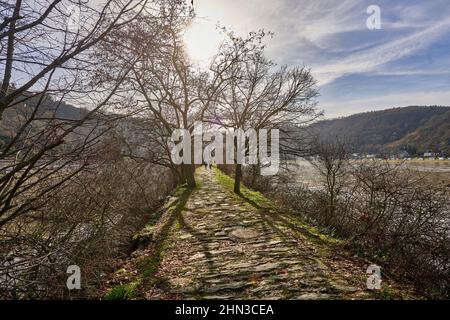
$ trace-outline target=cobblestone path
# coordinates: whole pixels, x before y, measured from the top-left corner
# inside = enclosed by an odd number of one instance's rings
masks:
[[[214,170],[206,170],[202,168],[198,173],[199,187],[193,191],[164,241],[166,247],[156,276],[166,279],[170,296],[182,299],[334,299],[372,298],[373,292],[366,289],[367,274],[363,263],[357,264],[334,251],[333,247],[287,219],[284,215],[272,212],[256,207],[243,198],[235,195],[218,181]]]

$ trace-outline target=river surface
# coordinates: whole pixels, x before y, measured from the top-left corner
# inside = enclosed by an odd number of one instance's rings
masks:
[[[401,167],[422,173],[429,173],[431,178],[437,181],[448,183],[450,188],[450,160],[413,160],[407,160],[403,161],[395,160],[389,161],[393,165],[400,165]],[[300,183],[305,185],[310,188],[315,189],[319,187],[321,183],[321,177],[317,169],[309,160],[300,159],[292,162],[289,166],[289,175],[291,175],[292,183]],[[366,160],[353,160],[354,162],[361,161],[368,161]]]

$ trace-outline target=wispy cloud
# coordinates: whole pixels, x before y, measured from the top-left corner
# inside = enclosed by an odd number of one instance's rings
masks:
[[[442,81],[437,81],[434,90],[430,90],[433,76],[444,78],[450,65],[448,54],[450,47],[450,7],[447,0],[424,1],[420,0],[376,0],[381,9],[382,30],[367,30],[366,25],[367,14],[365,9],[375,1],[369,0],[273,0],[269,1],[253,0],[242,1],[222,0],[197,0],[199,14],[214,23],[218,21],[240,33],[244,33],[260,28],[264,28],[275,32],[275,38],[268,44],[268,53],[278,64],[299,65],[303,64],[310,66],[321,87],[336,86],[344,82],[343,89],[357,91],[360,84],[356,78],[351,89],[346,81],[350,77],[360,75],[366,77],[372,76],[374,82],[389,77],[396,81],[397,98],[388,100],[376,97],[390,95],[392,82],[386,85],[386,93],[381,89],[382,85],[378,84],[376,92],[371,93],[366,90],[365,100],[351,100],[352,108],[347,108],[348,103],[339,104],[344,113],[348,113],[344,109],[355,110],[357,103],[362,103],[358,111],[370,109],[364,101],[385,101],[381,105],[388,107],[392,104],[399,105],[404,102],[430,104],[435,103],[437,97],[424,92],[434,91],[439,93],[439,103],[443,103]],[[319,102],[338,101],[347,98],[347,92],[325,90]],[[420,91],[422,76],[427,76],[427,87]],[[415,93],[412,97],[409,92],[412,82]],[[403,96],[414,98],[405,100],[398,98]]]
[[[325,84],[347,74],[375,71],[378,67],[390,62],[397,60],[412,54],[429,46],[446,33],[449,33],[450,23],[450,18],[432,25],[424,30],[418,31],[406,36],[369,49],[364,50],[348,56],[345,59],[315,68],[315,72],[319,80],[320,84]]]

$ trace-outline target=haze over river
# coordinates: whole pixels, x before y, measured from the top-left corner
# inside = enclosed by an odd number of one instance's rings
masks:
[[[413,159],[411,160],[390,160],[390,164],[397,164],[402,166],[402,167],[423,173],[430,173],[430,177],[438,181],[444,182],[448,183],[450,188],[450,160],[427,160]],[[321,181],[321,177],[318,171],[310,161],[303,159],[298,159],[289,167],[292,171],[290,174],[292,178],[292,183],[300,183],[314,189],[319,187]],[[359,161],[372,161],[370,160],[352,160],[353,163]]]

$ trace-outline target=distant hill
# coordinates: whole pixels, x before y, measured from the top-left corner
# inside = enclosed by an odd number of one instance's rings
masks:
[[[428,151],[437,152],[443,152],[450,157],[450,107],[440,106],[411,106],[407,107],[361,113],[341,118],[320,121],[312,125],[309,131],[323,139],[338,137],[344,138],[350,142],[353,148],[352,152],[365,153],[395,153],[402,150],[406,150],[412,155],[418,155]],[[32,111],[32,106],[37,98],[31,98],[25,104],[6,110],[0,123],[0,148],[13,137],[20,125]],[[80,119],[88,110],[75,107],[64,102],[60,103],[48,97],[42,105],[39,112],[40,117],[56,117],[62,119],[74,120]],[[40,126],[37,122],[36,129]]]
[[[13,107],[6,109],[2,116],[0,123],[0,148],[13,138],[21,126],[25,123],[26,119],[29,119],[39,100],[39,96],[34,96],[30,93],[24,93],[26,94],[19,97],[17,101],[22,101],[26,96],[30,97],[23,103],[19,103]],[[82,118],[88,111],[85,109],[76,107],[63,101],[56,100],[50,96],[46,96],[42,101],[35,117],[43,120],[37,120],[33,122],[33,130],[36,131],[45,125],[45,119],[54,118],[62,120],[77,120]]]
[[[342,118],[320,121],[311,126],[313,130],[321,139],[339,137],[349,140],[355,152],[368,153],[394,153],[401,150],[405,150],[412,154],[421,154],[427,151],[444,152],[448,155],[450,154],[450,107],[438,106],[411,106],[402,108],[396,108],[357,114]]]
[[[434,116],[421,126],[401,139],[392,143],[390,146],[393,149],[400,149],[398,148],[408,149],[413,153],[422,153],[426,151],[430,151],[437,152],[442,151],[448,156],[450,156],[450,109],[448,112]]]

